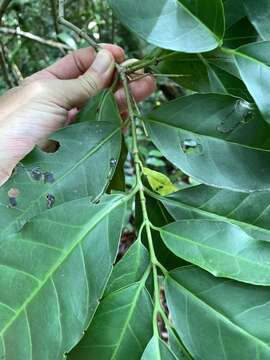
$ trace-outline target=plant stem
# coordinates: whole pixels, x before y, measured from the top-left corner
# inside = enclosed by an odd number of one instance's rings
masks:
[[[167,270],[159,263],[156,257],[152,236],[151,223],[149,219],[146,204],[146,198],[144,192],[144,186],[142,182],[141,175],[141,170],[142,164],[139,155],[136,124],[136,120],[134,112],[134,108],[132,102],[132,96],[130,93],[129,86],[126,74],[124,68],[120,73],[121,80],[122,80],[126,98],[132,128],[133,150],[133,154],[135,166],[136,184],[138,188],[141,206],[143,217],[143,223],[145,227],[147,236],[150,255],[151,264],[153,273],[154,291],[154,302],[153,325],[153,331],[155,336],[159,337],[159,332],[157,320],[158,314],[164,314],[160,300],[160,290],[158,280],[158,268],[161,268],[165,275],[167,274]]]
[[[101,45],[97,44],[95,40],[91,38],[88,34],[76,26],[72,23],[66,20],[64,16],[64,12],[65,0],[59,0],[59,9],[58,22],[76,33],[77,34],[82,38],[91,46],[97,51],[99,51],[101,47],[99,46]]]
[[[4,27],[0,27],[0,32],[6,34],[15,35],[20,36],[33,41],[40,43],[40,44],[55,48],[57,48],[60,50],[71,50],[71,46],[70,48],[68,45],[52,40],[48,40],[41,37],[33,34],[29,32],[25,32],[19,29],[15,29]]]
[[[168,53],[162,55],[162,51],[158,52],[160,53],[157,53],[152,57],[151,58],[147,57],[131,64],[126,66],[127,72],[128,74],[132,73],[144,68],[149,67],[149,66],[158,64],[161,61],[174,55],[176,54],[174,52]]]

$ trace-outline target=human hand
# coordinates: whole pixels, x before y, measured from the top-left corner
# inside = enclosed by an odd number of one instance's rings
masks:
[[[115,68],[115,63],[122,63],[125,57],[124,52],[121,48],[115,45],[104,45],[104,49],[96,54],[93,48],[85,48],[74,52],[47,68],[25,79],[21,86],[11,90],[0,98],[0,186],[7,181],[17,163],[22,159],[37,145],[42,145],[51,133],[66,125],[70,117],[85,104],[88,99],[102,89],[110,85],[113,79]],[[155,82],[151,76],[147,76],[129,84],[136,101],[141,101],[152,93],[155,89]],[[115,96],[121,112],[125,112],[126,106],[124,91],[121,87],[116,91]]]

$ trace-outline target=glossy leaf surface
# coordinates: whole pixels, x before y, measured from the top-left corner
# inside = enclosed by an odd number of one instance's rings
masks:
[[[159,64],[158,69],[162,74],[179,74],[179,77],[172,77],[171,79],[185,88],[198,92],[211,92],[235,95],[250,100],[250,96],[244,84],[238,77],[238,71],[236,70],[233,57],[226,56],[219,52],[215,51],[210,53],[200,54],[195,54],[175,53],[169,56]],[[226,63],[226,67],[221,65]]]
[[[270,192],[267,191],[251,193],[245,193],[219,189],[203,185],[188,188],[173,194],[168,197],[161,199],[166,208],[175,220],[190,219],[212,219],[218,221],[225,221],[236,225],[243,229],[248,235],[257,240],[266,241],[270,242],[270,224],[269,220],[270,212]]]
[[[27,224],[20,233],[7,237],[0,244],[0,285],[2,290],[0,296],[0,354],[2,360],[41,359],[63,359],[64,354],[68,351],[79,341],[93,314],[101,297],[115,259],[122,226],[125,199],[122,195],[108,196],[97,205],[91,205],[88,198],[69,202],[44,213]]]
[[[263,40],[270,40],[270,25],[269,21],[270,11],[270,4],[268,0],[252,1],[254,0],[245,0],[242,2],[249,17],[249,18],[256,29]]]
[[[253,97],[265,120],[270,124],[270,111],[269,109],[270,103],[268,95],[270,87],[270,61],[268,56],[270,49],[270,42],[266,41],[265,42],[261,42],[249,44],[241,47],[235,51],[235,56],[236,60],[241,76],[247,87],[249,91]]]
[[[145,122],[151,138],[162,154],[185,173],[199,181],[209,185],[236,190],[247,191],[265,190],[270,188],[270,151],[261,148],[269,148],[268,142],[270,137],[269,127],[264,122],[253,105],[243,100],[224,95],[210,94],[199,95],[195,94],[169,102],[147,115]]]
[[[223,222],[212,220],[198,220],[180,220],[166,226],[161,229],[161,235],[164,242],[168,248],[178,256],[208,271],[214,275],[220,277],[225,277],[257,285],[270,285],[270,242],[255,241],[237,226]]]
[[[192,53],[193,52],[202,52],[211,50],[218,47],[222,40],[224,29],[224,21],[223,6],[221,0],[209,0],[206,2],[199,2],[195,0],[188,1],[186,0],[140,0],[136,1],[128,0],[108,0],[115,13],[122,23],[141,37],[150,43],[162,48]]]
[[[156,337],[153,337],[150,341],[145,350],[142,357],[141,356],[141,360],[151,360],[155,359],[162,360],[177,360],[177,358],[164,342],[160,339]]]
[[[215,278],[206,272],[195,267],[190,266],[172,271],[166,279],[166,295],[173,322],[185,345],[196,360],[213,360],[240,359],[251,360],[256,359],[267,360],[270,355],[270,331],[268,326],[270,310],[270,301],[269,288],[242,284],[234,281]]]

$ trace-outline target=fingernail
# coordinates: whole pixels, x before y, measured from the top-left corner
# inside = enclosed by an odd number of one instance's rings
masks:
[[[113,59],[111,54],[106,50],[101,50],[97,55],[93,64],[92,65],[92,69],[96,72],[100,74],[104,73],[110,67],[113,62]]]

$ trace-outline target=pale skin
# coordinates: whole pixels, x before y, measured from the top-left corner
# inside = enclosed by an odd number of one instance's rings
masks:
[[[49,67],[25,79],[19,87],[12,89],[0,98],[0,186],[4,184],[10,177],[14,168],[36,145],[43,146],[48,138],[53,132],[66,125],[74,118],[74,114],[93,96],[112,83],[115,72],[115,64],[124,62],[125,55],[123,49],[115,45],[106,44],[98,54],[91,48],[80,49],[65,57]],[[131,90],[136,101],[141,101],[150,95],[155,89],[155,82],[151,76],[145,76],[130,84]],[[126,105],[124,92],[121,87],[114,93],[121,113],[126,114]]]

